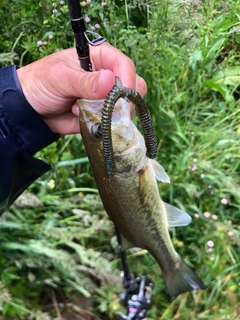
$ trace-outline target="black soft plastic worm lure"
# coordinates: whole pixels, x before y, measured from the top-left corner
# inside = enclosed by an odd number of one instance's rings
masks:
[[[141,97],[139,93],[132,89],[122,86],[121,80],[116,76],[116,84],[111,90],[108,94],[104,102],[103,106],[101,127],[103,146],[105,161],[108,174],[111,175],[113,174],[114,163],[114,159],[112,143],[111,129],[112,113],[115,105],[117,101],[121,98],[126,98],[130,101],[135,105],[137,114],[139,118],[144,137],[147,150],[146,155],[150,158],[155,158],[157,153],[157,141],[154,128],[149,110]]]

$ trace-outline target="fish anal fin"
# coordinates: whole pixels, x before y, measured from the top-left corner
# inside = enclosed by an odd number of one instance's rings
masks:
[[[117,241],[117,237],[114,237],[112,241],[113,242],[112,244],[114,248],[116,254],[120,254],[118,253],[125,251],[134,247],[137,247],[129,241],[121,234],[121,243],[120,245]]]
[[[121,246],[121,252],[124,251],[125,251],[134,247],[136,247],[134,244],[129,241],[121,234],[121,243],[122,241]]]
[[[164,202],[163,201],[166,210],[167,218],[169,227],[183,226],[187,226],[190,223],[192,219],[187,213],[182,210]]]

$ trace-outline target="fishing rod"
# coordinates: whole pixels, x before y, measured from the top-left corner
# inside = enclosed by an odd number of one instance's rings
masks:
[[[94,46],[102,44],[106,39],[101,36],[97,33],[87,30],[84,21],[80,4],[78,0],[68,0],[68,5],[72,28],[74,35],[76,46],[77,53],[81,68],[87,71],[92,71],[92,64],[90,59],[89,44]],[[91,36],[92,40],[89,40]]]
[[[152,288],[152,284],[144,275],[135,280],[134,276],[129,271],[125,251],[119,253],[123,267],[122,278],[123,286],[125,290],[125,293],[121,294],[120,298],[126,307],[128,314],[127,316],[120,312],[118,314],[121,320],[142,320],[151,306]],[[90,57],[89,44],[94,46],[102,44],[106,39],[97,33],[87,30],[85,25],[79,0],[68,0],[68,5],[72,28],[76,44],[76,49],[81,68],[92,73],[92,65]],[[121,247],[121,235],[115,224],[115,228],[119,247]]]
[[[145,276],[141,276],[135,279],[133,275],[129,271],[126,256],[126,251],[120,251],[119,255],[120,255],[123,271],[121,275],[122,279],[123,286],[126,292],[119,295],[120,299],[123,303],[126,309],[127,309],[128,315],[124,315],[123,313],[119,312],[118,314],[121,320],[142,320],[146,315],[148,311],[151,307],[152,301],[151,302],[152,296],[153,283]],[[119,230],[115,225],[115,229],[118,243],[120,249],[122,244],[121,235]]]

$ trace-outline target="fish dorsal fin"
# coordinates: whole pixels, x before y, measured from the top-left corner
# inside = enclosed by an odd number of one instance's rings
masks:
[[[157,181],[158,180],[162,182],[170,183],[170,179],[169,177],[162,166],[155,160],[151,159],[150,162],[151,160],[152,167],[154,171]]]
[[[167,216],[168,222],[169,227],[183,226],[187,226],[191,222],[192,218],[185,212],[182,210],[164,202],[163,202],[165,207]]]

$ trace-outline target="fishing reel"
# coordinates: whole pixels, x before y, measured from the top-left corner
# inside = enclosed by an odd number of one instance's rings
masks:
[[[126,291],[125,293],[120,294],[120,299],[123,303],[127,310],[128,314],[126,315],[120,312],[118,314],[122,320],[140,320],[144,318],[151,307],[152,291],[153,285],[151,281],[147,277],[143,276],[138,277],[135,281],[133,274],[129,277],[122,276],[123,280],[123,285]]]

